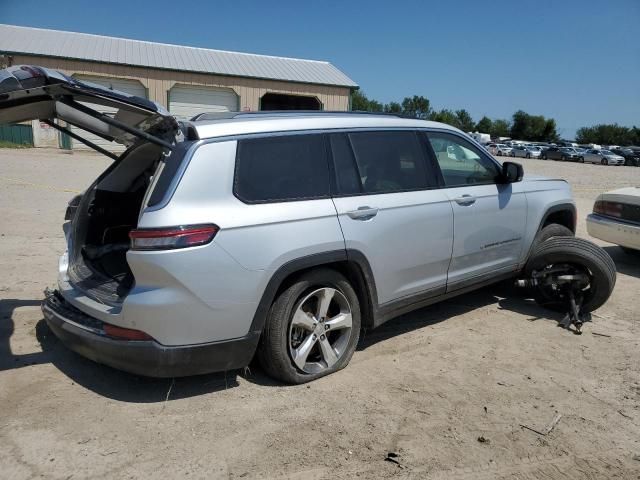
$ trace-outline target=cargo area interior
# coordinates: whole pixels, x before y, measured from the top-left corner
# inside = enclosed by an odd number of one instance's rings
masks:
[[[118,302],[129,292],[135,280],[125,257],[130,244],[128,235],[137,225],[140,212],[155,174],[159,174],[163,157],[162,148],[150,143],[144,143],[127,152],[103,173],[81,198],[72,221],[68,271],[71,282],[90,296],[106,302]]]

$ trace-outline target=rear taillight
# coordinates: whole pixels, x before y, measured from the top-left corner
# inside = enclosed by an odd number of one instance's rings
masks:
[[[131,250],[158,250],[177,249],[204,245],[210,242],[214,237],[219,229],[216,225],[198,225],[150,229],[137,229],[130,231],[129,236],[131,240]]]
[[[109,324],[105,323],[103,328],[105,335],[115,339],[123,340],[138,341],[149,341],[154,339],[144,332],[139,330],[124,328]]]
[[[598,200],[600,201],[596,201],[592,212],[599,214],[612,217],[620,218],[622,215],[622,204],[614,202],[604,201]]]

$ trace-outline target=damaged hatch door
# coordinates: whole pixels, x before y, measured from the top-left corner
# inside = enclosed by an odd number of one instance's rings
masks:
[[[181,134],[178,122],[163,107],[149,100],[74,79],[57,71],[35,66],[19,65],[0,70],[0,124],[13,123],[38,119],[66,132],[76,139],[112,158],[117,156],[54,123],[55,118],[61,120],[107,140],[119,143],[127,147],[142,139],[170,149]],[[109,108],[114,114],[107,115],[86,104],[98,105]]]

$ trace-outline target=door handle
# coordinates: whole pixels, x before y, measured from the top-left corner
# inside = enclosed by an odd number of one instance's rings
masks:
[[[465,194],[460,197],[455,198],[454,201],[458,204],[462,206],[469,206],[473,205],[476,201],[476,197],[473,196],[468,194]]]
[[[364,221],[372,218],[376,216],[378,212],[378,208],[366,206],[362,206],[355,210],[347,212],[347,214],[351,219]]]

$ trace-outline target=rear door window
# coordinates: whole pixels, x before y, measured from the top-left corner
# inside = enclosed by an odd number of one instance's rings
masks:
[[[347,195],[357,194],[362,192],[362,186],[361,181],[349,139],[347,134],[333,134],[329,135],[329,139],[335,172],[336,181],[338,194]]]
[[[379,132],[365,132],[349,133],[348,138],[352,148],[360,182],[361,193],[385,193],[423,189],[430,186],[427,173],[427,165],[425,159],[425,151],[416,132],[410,131],[383,131]],[[432,176],[434,183],[436,176]]]
[[[235,196],[247,203],[257,203],[325,198],[329,196],[329,169],[324,140],[322,134],[311,134],[309,135],[293,135],[246,139],[238,142],[234,188]]]

